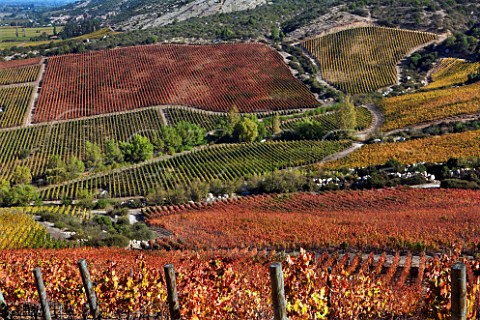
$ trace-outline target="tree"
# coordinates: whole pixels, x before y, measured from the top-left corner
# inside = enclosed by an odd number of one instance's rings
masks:
[[[318,139],[323,139],[327,133],[325,129],[323,124],[321,122],[312,120],[307,120],[300,122],[295,125],[295,132],[297,136],[301,139],[311,140]]]
[[[154,148],[148,137],[136,134],[132,138],[131,142],[123,142],[120,144],[120,148],[122,151],[125,160],[132,162],[139,162],[147,160],[152,158]]]
[[[182,139],[183,146],[188,147],[192,147],[200,145],[204,143],[206,133],[205,129],[195,124],[190,123],[185,121],[180,121],[175,127],[178,134]]]
[[[86,141],[85,146],[85,154],[83,159],[83,163],[84,161],[86,167],[90,169],[93,168],[97,168],[102,166],[103,161],[103,157],[101,149],[98,145],[93,143],[89,141]]]
[[[23,160],[27,158],[31,155],[31,153],[30,149],[25,148],[21,149],[18,153],[18,157]]]
[[[280,117],[278,113],[276,113],[273,118],[272,121],[272,133],[275,135],[277,135],[281,133],[281,128]]]
[[[115,141],[111,139],[107,139],[104,144],[104,163],[107,165],[111,165],[117,163],[121,163],[124,161],[124,157],[122,152],[119,146]]]
[[[160,156],[165,149],[165,142],[163,141],[159,131],[156,131],[152,133],[151,139],[151,143],[152,143],[154,147],[154,152],[159,152]]]
[[[22,206],[24,206],[39,199],[39,194],[36,189],[36,188],[30,185],[26,185],[20,184],[21,185],[17,185],[11,189],[12,195],[12,201],[11,205]]]
[[[11,186],[9,181],[5,180],[1,180],[0,183],[0,205],[5,206],[7,206],[7,204],[12,202],[11,195]]]
[[[225,40],[228,40],[234,36],[235,32],[227,27],[224,27],[221,32],[221,38]]]
[[[12,182],[17,185],[22,184],[30,184],[32,180],[32,176],[30,168],[26,166],[17,166],[14,171],[14,172],[12,176]]]
[[[51,184],[58,183],[67,179],[68,175],[66,165],[62,160],[59,155],[54,155],[49,158],[49,159],[47,163],[46,170],[45,174],[47,182]]]
[[[240,142],[253,142],[258,136],[258,125],[254,120],[247,117],[244,117],[235,127],[234,133],[234,137]]]
[[[280,30],[279,30],[278,26],[274,26],[273,28],[272,26],[271,32],[271,36],[272,40],[276,41],[280,40]]]
[[[73,155],[72,157],[70,157],[66,165],[66,169],[67,173],[69,179],[74,179],[81,175],[85,170],[85,166],[83,162]]]
[[[284,34],[278,26],[273,26],[271,30],[271,36],[272,40],[276,42],[281,41],[283,40],[285,35]]]
[[[165,150],[171,154],[175,152],[180,150],[182,145],[182,139],[175,128],[170,126],[164,126],[160,128],[159,133],[159,140],[163,141]]]
[[[151,35],[147,37],[145,41],[146,44],[153,44],[158,42],[158,36],[156,35]]]
[[[79,205],[84,208],[88,209],[92,209],[94,206],[94,198],[93,194],[86,189],[82,189],[78,191],[77,195],[78,201],[78,205]]]
[[[188,189],[189,196],[191,200],[195,202],[199,202],[200,201],[206,197],[209,191],[209,184],[200,180],[196,180],[190,182]]]
[[[227,116],[227,122],[226,135],[231,135],[233,132],[236,125],[240,122],[241,118],[238,108],[234,105],[233,105],[229,112]]]
[[[356,121],[356,111],[353,103],[351,99],[351,97],[347,96],[342,99],[340,108],[338,112],[338,120],[340,129],[348,131],[350,130],[354,130],[357,124]]]

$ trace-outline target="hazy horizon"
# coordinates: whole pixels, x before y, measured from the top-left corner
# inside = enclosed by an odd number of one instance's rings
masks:
[[[60,6],[69,3],[77,1],[75,0],[0,0],[0,5],[26,5],[30,4],[42,6]]]

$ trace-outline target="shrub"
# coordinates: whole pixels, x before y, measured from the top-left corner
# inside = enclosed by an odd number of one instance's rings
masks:
[[[470,189],[479,189],[479,185],[475,182],[471,181],[467,181],[458,179],[446,179],[441,182],[440,188],[445,188]]]

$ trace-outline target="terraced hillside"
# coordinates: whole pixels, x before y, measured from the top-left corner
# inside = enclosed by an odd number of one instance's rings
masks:
[[[341,90],[351,94],[357,94],[371,92],[397,83],[398,73],[396,67],[400,60],[415,48],[426,44],[437,39],[436,34],[371,26],[348,29],[316,38],[310,39],[300,43],[319,61],[321,77]]]

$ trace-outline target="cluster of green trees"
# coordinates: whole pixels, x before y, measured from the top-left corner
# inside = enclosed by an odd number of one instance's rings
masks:
[[[309,140],[326,139],[331,140],[347,138],[351,138],[357,125],[355,106],[350,96],[342,96],[340,101],[337,105],[338,110],[337,115],[338,129],[333,132],[328,128],[326,128],[324,123],[316,120],[309,119],[296,123],[293,132],[286,132],[280,137],[283,139],[296,139]]]
[[[197,125],[182,121],[175,126],[164,126],[160,130],[151,133],[151,138],[142,135],[136,134],[128,141],[122,141],[118,142],[112,139],[105,139],[103,148],[96,144],[89,141],[85,142],[85,152],[82,160],[72,155],[66,162],[58,155],[51,156],[47,164],[44,176],[45,181],[50,184],[78,178],[85,170],[94,171],[101,171],[107,169],[112,169],[125,164],[142,162],[151,159],[154,154],[161,155],[165,152],[169,154],[173,154],[177,152],[187,150],[205,143],[205,130]],[[32,179],[30,174],[30,178],[23,179],[24,183],[30,183]],[[18,170],[26,170],[30,173],[28,167],[19,167]]]
[[[73,19],[68,22],[58,34],[62,39],[66,39],[79,36],[97,31],[101,28],[101,22],[97,19],[83,19],[79,20]]]
[[[27,184],[19,184],[11,185],[11,183],[3,179],[0,183],[0,207],[23,206],[27,205],[32,202],[39,201],[39,195],[35,187]]]
[[[180,151],[189,150],[196,146],[202,145],[206,143],[206,130],[198,125],[184,121],[180,121],[174,126],[164,126],[158,131],[154,132],[151,141],[156,152],[163,153],[173,154]]]
[[[250,114],[241,115],[236,106],[233,106],[225,120],[221,120],[218,126],[217,138],[219,142],[245,142],[250,143],[256,141],[260,141],[267,137],[267,131],[264,123],[259,120],[256,115]]]

